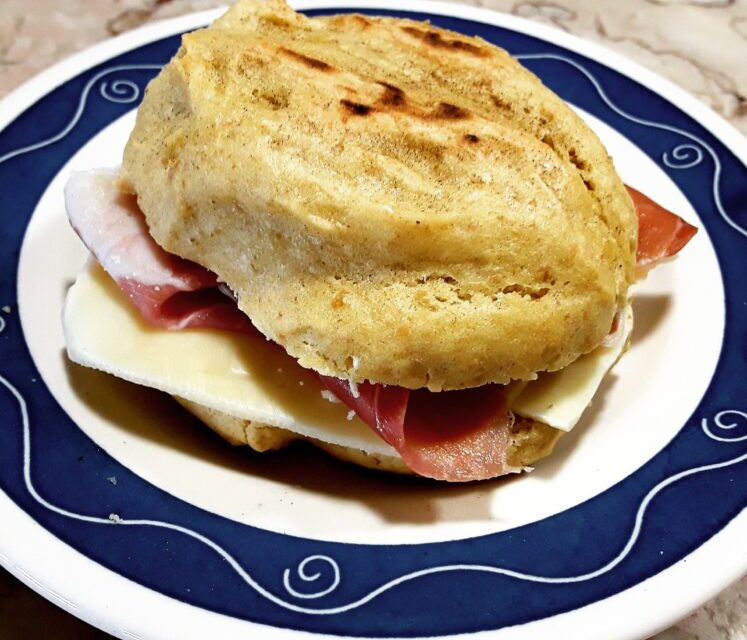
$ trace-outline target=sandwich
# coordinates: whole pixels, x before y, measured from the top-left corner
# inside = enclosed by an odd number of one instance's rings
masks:
[[[622,182],[602,144],[575,112],[505,51],[485,41],[410,20],[353,15],[306,18],[279,0],[241,0],[208,28],[184,35],[180,50],[149,85],[119,167],[72,174],[64,193],[70,223],[94,257],[67,294],[63,318],[68,355],[74,361],[168,393],[230,442],[265,452],[304,439],[340,458],[365,466],[448,481],[480,480],[529,469],[577,422],[605,375],[627,348],[632,328],[631,285],[650,268],[681,250],[697,230]]]

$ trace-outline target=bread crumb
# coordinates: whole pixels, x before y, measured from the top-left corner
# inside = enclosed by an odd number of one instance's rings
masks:
[[[112,522],[116,524],[123,522],[121,518],[118,514],[114,513],[110,513],[108,517],[108,519]]]
[[[299,386],[304,386],[304,381],[300,381],[298,382]]]
[[[107,477],[107,481],[113,485],[117,486],[117,480],[116,476],[109,476],[111,477]]]
[[[322,397],[326,400],[332,403],[338,403],[341,401],[330,391],[325,389],[320,392]]]
[[[354,410],[350,410],[347,414],[347,419],[348,421],[352,421],[356,416],[356,412]]]
[[[2,311],[7,314],[8,314],[11,312],[11,308],[9,305],[5,305],[2,307]]]
[[[352,397],[356,399],[360,397],[360,393],[358,387],[358,386],[355,382],[351,381],[349,381],[349,385]]]

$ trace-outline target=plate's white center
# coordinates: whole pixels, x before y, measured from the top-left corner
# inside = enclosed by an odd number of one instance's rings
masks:
[[[70,170],[117,165],[135,116],[132,112],[107,127],[74,156],[48,187],[30,222],[20,257],[19,300],[24,331],[33,357],[45,381],[61,405],[90,437],[128,468],[168,492],[205,509],[248,524],[300,536],[340,541],[413,543],[484,534],[534,521],[568,508],[595,495],[631,473],[664,446],[690,416],[710,380],[720,349],[724,321],[722,280],[713,248],[703,228],[677,260],[659,267],[640,285],[635,304],[635,327],[632,347],[605,382],[584,417],[571,433],[561,439],[553,456],[539,463],[533,474],[468,485],[444,485],[365,472],[333,461],[305,446],[274,454],[256,454],[224,444],[174,404],[170,398],[68,363],[65,354],[59,314],[66,289],[85,261],[87,253],[67,223],[61,192]],[[624,180],[700,227],[695,212],[663,171],[634,145],[594,117],[582,114],[602,138]]]

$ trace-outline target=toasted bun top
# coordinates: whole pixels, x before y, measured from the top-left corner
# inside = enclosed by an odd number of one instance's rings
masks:
[[[136,193],[155,240],[166,249],[214,270],[237,294],[240,307],[267,337],[279,343],[304,366],[332,376],[439,390],[530,378],[537,371],[559,369],[596,346],[605,335],[633,277],[637,227],[633,206],[601,142],[571,109],[504,51],[485,42],[412,21],[354,15],[307,19],[279,0],[243,0],[208,29],[185,35],[179,52],[149,86],[124,156],[123,185]]]

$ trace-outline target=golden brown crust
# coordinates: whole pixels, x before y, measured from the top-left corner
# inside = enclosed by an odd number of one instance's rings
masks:
[[[208,29],[185,35],[180,52],[149,87],[125,153],[122,182],[137,194],[154,238],[168,250],[209,267],[237,293],[240,306],[264,334],[281,345],[304,366],[328,375],[439,390],[529,378],[537,371],[559,369],[601,342],[632,278],[637,227],[632,205],[602,145],[570,108],[502,50],[476,38],[468,38],[417,22],[357,16],[306,19],[279,1],[244,0]]]
[[[358,449],[331,444],[314,438],[305,437],[282,428],[238,418],[179,397],[174,397],[178,402],[197,417],[219,435],[234,445],[247,445],[254,450],[260,452],[280,449],[295,441],[306,441],[343,461],[376,470],[402,474],[415,475],[398,456],[390,456],[365,452]],[[551,453],[562,432],[547,425],[518,416],[511,433],[507,461],[509,465],[517,470],[523,469]]]

